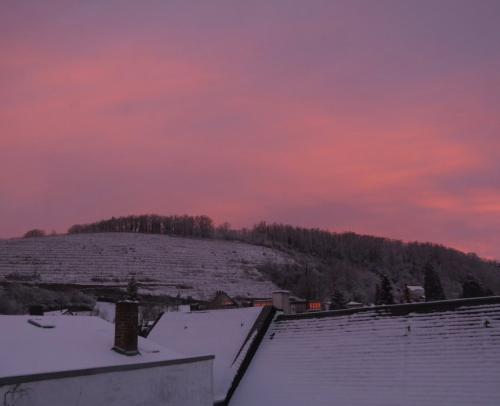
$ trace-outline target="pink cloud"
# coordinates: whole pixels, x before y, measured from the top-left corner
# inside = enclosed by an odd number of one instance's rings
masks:
[[[500,81],[497,59],[461,61],[463,52],[450,53],[446,64],[439,59],[443,49],[407,50],[408,41],[420,45],[418,26],[399,41],[383,22],[386,15],[363,16],[364,25],[353,33],[349,24],[317,15],[309,21],[300,16],[277,13],[281,19],[253,20],[251,9],[244,20],[225,19],[224,13],[209,13],[211,25],[198,28],[181,9],[179,21],[156,19],[142,9],[137,17],[126,7],[117,14],[134,27],[103,21],[110,15],[93,16],[68,7],[56,24],[34,24],[39,36],[22,36],[14,31],[0,43],[4,57],[0,62],[1,83],[7,97],[0,101],[0,213],[3,226],[0,237],[17,235],[34,226],[63,230],[73,223],[115,215],[147,212],[170,213],[207,213],[219,221],[227,220],[237,225],[250,225],[262,218],[317,227],[364,232],[398,238],[438,241],[490,256],[500,255],[492,238],[498,231],[499,196],[495,188],[500,167],[496,155],[499,147],[498,91],[492,90]],[[78,35],[66,26],[74,19],[84,30]],[[456,42],[445,34],[441,40],[448,48]],[[345,15],[355,23],[358,10]],[[203,14],[196,15],[197,24],[204,24]],[[84,23],[97,20],[95,30]]]

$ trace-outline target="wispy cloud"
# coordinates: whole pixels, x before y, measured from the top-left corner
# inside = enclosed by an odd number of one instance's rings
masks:
[[[337,230],[350,230],[412,240],[431,240],[490,257],[500,257],[498,246],[500,199],[498,192],[500,137],[499,99],[500,69],[498,3],[485,1],[473,7],[469,2],[416,3],[402,7],[400,2],[317,2],[310,6],[298,1],[284,10],[277,1],[249,4],[221,3],[153,2],[144,5],[122,2],[68,4],[56,1],[42,7],[3,3],[0,11],[0,82],[3,96],[0,100],[0,237],[19,235],[33,226],[63,230],[71,224],[106,216],[144,212],[172,213],[203,212],[236,225],[249,225],[261,218]]]

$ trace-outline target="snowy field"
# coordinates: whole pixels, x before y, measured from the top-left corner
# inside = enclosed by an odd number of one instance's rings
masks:
[[[100,234],[81,234],[24,239],[0,240],[0,281],[91,285],[100,286],[124,286],[132,275],[141,283],[141,293],[189,296],[198,299],[210,299],[217,290],[223,290],[232,296],[255,297],[266,297],[276,288],[274,284],[264,279],[255,267],[268,262],[277,263],[284,263],[293,261],[287,255],[273,249],[236,242],[216,240],[183,238],[160,235],[124,233],[102,233]]]

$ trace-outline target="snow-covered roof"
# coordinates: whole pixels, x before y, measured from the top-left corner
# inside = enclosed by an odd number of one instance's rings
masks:
[[[47,316],[90,316],[94,315],[92,310],[75,310],[68,308],[63,309],[44,312],[44,315]]]
[[[114,325],[94,316],[67,317],[53,316],[9,316],[1,315],[0,320],[0,379],[21,376],[96,368],[179,360],[188,358],[149,340],[139,337],[139,356],[128,356],[122,355],[112,350],[114,342]],[[39,327],[34,324],[54,327],[50,328]]]
[[[214,392],[215,400],[219,401],[225,398],[240,364],[243,359],[255,333],[251,331],[263,308],[251,307],[232,309],[200,311],[187,313],[179,312],[165,312],[152,329],[147,338],[187,356],[194,356],[210,354],[215,355],[214,366]]]
[[[99,317],[109,322],[114,323],[115,319],[116,308],[116,304],[111,302],[100,301],[98,300],[95,305],[94,310],[96,312]]]
[[[230,401],[230,406],[276,405],[381,406],[417,406],[500,405],[500,297],[480,299],[388,306],[289,316],[278,316],[267,331],[249,367]]]

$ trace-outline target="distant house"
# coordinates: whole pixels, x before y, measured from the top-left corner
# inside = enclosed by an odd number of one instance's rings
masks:
[[[317,300],[311,300],[307,302],[307,310],[310,311],[321,311],[322,309],[322,305],[321,301]]]
[[[256,298],[258,299],[253,299],[253,306],[256,307],[262,307],[271,306],[273,305],[272,298]]]
[[[290,300],[290,311],[292,314],[296,314],[303,313],[309,310],[309,303],[308,301],[304,299],[300,299],[295,297],[291,297]]]
[[[308,300],[299,298],[294,296],[289,296],[290,310],[291,314],[298,314],[310,311],[314,312],[323,310],[324,306],[320,300]],[[273,306],[273,298],[264,298],[262,299],[254,299],[252,305],[256,307]]]
[[[424,287],[413,285],[415,286],[410,285],[406,285],[404,291],[404,300],[408,303],[412,303],[425,302],[426,299]]]
[[[117,304],[117,322],[115,326],[95,316],[68,317],[48,316],[0,316],[0,397],[4,405],[29,406],[87,405],[98,406],[157,405],[189,405],[210,406],[213,401],[212,372],[213,355],[186,356],[141,337],[137,337],[137,308],[132,304],[127,308]]]
[[[358,302],[354,301],[350,301],[346,303],[345,306],[348,309],[360,308],[364,307],[363,303]]]
[[[500,405],[500,297],[483,298],[384,306],[293,315],[281,313],[273,320],[255,351],[247,353],[246,360],[239,372],[240,379],[234,382],[230,392],[229,406],[279,405],[294,406],[313,405],[338,406],[450,406],[464,405],[487,406]]]
[[[236,308],[238,305],[236,301],[231,298],[228,294],[223,291],[218,290],[212,300],[208,303],[207,307],[210,309]]]
[[[248,351],[254,344],[254,340],[269,321],[273,313],[271,307],[248,307],[246,308],[228,309],[188,312],[166,312],[162,314],[153,327],[148,335],[148,339],[178,352],[192,356],[211,354],[215,355],[214,366],[214,402],[224,402],[231,386]]]

